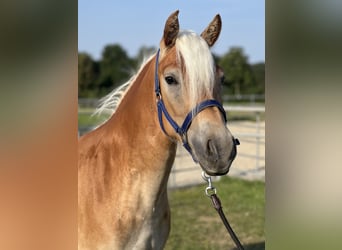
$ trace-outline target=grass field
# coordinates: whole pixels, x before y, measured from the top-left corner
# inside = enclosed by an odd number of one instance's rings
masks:
[[[78,126],[80,127],[84,127],[95,126],[100,124],[109,116],[107,115],[96,115],[92,116],[92,114],[94,111],[94,109],[79,109],[78,116]]]
[[[171,231],[165,250],[190,250],[194,249],[198,250],[211,249],[234,249],[235,246],[223,225],[216,211],[212,206],[211,201],[204,193],[205,185],[190,188],[170,191],[169,195],[171,211]],[[258,250],[265,249],[264,224],[264,212],[265,200],[264,195],[265,183],[257,181],[244,181],[227,177],[223,177],[219,182],[213,183],[217,189],[219,197],[222,203],[223,209],[233,229],[239,238],[246,250]]]

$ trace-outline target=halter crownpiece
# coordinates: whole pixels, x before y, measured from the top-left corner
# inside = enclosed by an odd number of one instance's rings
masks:
[[[226,113],[222,105],[217,101],[213,99],[209,99],[201,102],[187,114],[181,126],[178,125],[172,118],[168,112],[166,108],[162,98],[159,80],[158,74],[159,56],[160,49],[159,48],[156,55],[155,72],[155,92],[157,101],[158,117],[161,128],[166,135],[169,136],[167,133],[163,124],[162,115],[164,114],[165,117],[177,134],[179,134],[182,140],[183,145],[185,149],[189,152],[193,159],[197,163],[198,161],[194,156],[191,148],[188,142],[187,136],[187,132],[189,128],[194,117],[203,110],[209,107],[217,107],[221,113],[224,119],[225,124],[227,121]],[[239,144],[237,139],[234,139],[234,144],[237,145]]]

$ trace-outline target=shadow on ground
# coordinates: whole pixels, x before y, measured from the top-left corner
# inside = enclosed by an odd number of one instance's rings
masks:
[[[265,250],[265,242],[263,241],[264,242],[252,243],[247,245],[243,245],[243,246],[245,250]],[[234,250],[238,250],[238,248],[234,247],[236,248],[231,249]]]

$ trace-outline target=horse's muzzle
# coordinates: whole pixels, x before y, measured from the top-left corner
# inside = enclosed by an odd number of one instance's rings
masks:
[[[215,176],[220,175],[224,175],[228,173],[231,165],[236,156],[237,152],[236,145],[240,144],[236,138],[232,138],[232,140],[227,144],[219,140],[208,139],[206,143],[204,143],[200,140],[193,140],[192,145],[199,163],[201,167],[208,175]]]

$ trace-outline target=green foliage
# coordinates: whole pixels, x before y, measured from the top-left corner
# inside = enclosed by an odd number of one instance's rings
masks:
[[[127,55],[126,51],[118,44],[105,45],[100,61],[94,61],[88,53],[79,52],[78,58],[79,60],[78,65],[79,97],[83,98],[88,97],[101,97],[108,93],[128,80],[132,73],[133,69],[137,69],[145,57],[156,51],[156,48],[152,47],[142,46],[135,57],[131,58]],[[227,53],[222,56],[214,55],[215,62],[222,68],[225,74],[225,81],[223,87],[223,93],[239,95],[246,94],[263,94],[265,90],[265,63],[260,63],[252,65],[248,63],[248,58],[244,53],[243,49],[239,47],[232,47]]]
[[[86,53],[79,53],[78,56],[78,91],[79,97],[88,97],[92,96],[92,93],[96,92],[96,84],[95,84],[99,74],[99,68],[98,63],[95,62],[91,57],[91,56]]]
[[[258,94],[264,94],[265,92],[265,63],[258,63],[252,65],[252,70],[254,74],[256,82],[256,85],[254,89],[253,87],[253,93]]]
[[[118,44],[108,45],[103,49],[102,58],[100,62],[100,73],[99,78],[97,83],[98,89],[98,95],[104,95],[110,92],[111,90],[125,82],[130,77],[131,73],[134,63],[128,56],[125,50]]]
[[[233,47],[219,60],[219,64],[223,69],[225,73],[225,83],[228,87],[228,93],[236,95],[247,94],[253,93],[252,89],[256,84],[256,79],[254,75],[251,67],[249,63],[248,64],[248,59],[246,55],[244,55],[243,49],[239,47]]]

